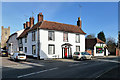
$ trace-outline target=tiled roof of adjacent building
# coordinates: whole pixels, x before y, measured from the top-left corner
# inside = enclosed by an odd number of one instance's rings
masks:
[[[92,38],[88,39],[85,39],[85,45],[86,49],[93,49],[96,43],[101,43],[105,44],[105,42],[97,38]]]
[[[86,34],[82,29],[75,25],[73,25],[61,23],[49,21],[44,20],[43,22],[39,22],[29,29],[27,31],[25,28],[25,30],[18,38],[24,37],[27,33],[27,32],[32,31],[37,29],[38,26],[40,29],[52,30],[61,31],[67,32],[74,33]]]
[[[20,35],[17,39],[20,38],[24,37],[28,32],[30,29],[30,27],[27,27]]]
[[[21,31],[20,35],[21,34],[24,30],[25,29],[14,32],[16,33],[11,34],[6,42],[7,43],[12,36],[16,34],[17,34],[18,37],[19,35],[18,33]]]

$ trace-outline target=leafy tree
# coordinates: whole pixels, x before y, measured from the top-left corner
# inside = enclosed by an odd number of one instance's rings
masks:
[[[106,39],[103,31],[100,31],[102,32],[98,33],[97,37],[99,37],[97,38],[103,41],[106,42]]]
[[[88,38],[86,39],[95,38],[95,34],[90,34],[85,37]]]

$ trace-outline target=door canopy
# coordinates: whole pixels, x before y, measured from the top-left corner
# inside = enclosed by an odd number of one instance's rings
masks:
[[[65,44],[60,45],[63,47],[68,47],[73,46],[69,43],[65,43]]]

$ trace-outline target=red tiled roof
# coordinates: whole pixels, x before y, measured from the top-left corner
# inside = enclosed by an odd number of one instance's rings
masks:
[[[20,35],[17,39],[20,38],[24,37],[28,32],[30,29],[30,27],[26,28]]]
[[[43,22],[39,22],[36,24],[31,28],[29,30],[25,30],[18,38],[24,37],[27,33],[27,32],[37,29],[38,26],[40,29],[54,30],[59,31],[63,31],[67,32],[74,33],[86,34],[82,29],[77,26],[73,25],[72,25],[61,23],[49,21],[45,21],[45,19]]]
[[[77,26],[68,24],[61,23],[49,21],[43,21],[43,22],[40,27],[42,29],[54,30],[61,31],[69,32],[74,33],[86,34],[87,33],[83,32],[83,30]]]
[[[97,38],[95,39],[97,39],[97,43],[105,43],[105,42]]]
[[[89,39],[85,39],[85,45],[86,49],[93,49],[96,43],[101,43],[105,44],[105,42],[97,38],[93,38]]]

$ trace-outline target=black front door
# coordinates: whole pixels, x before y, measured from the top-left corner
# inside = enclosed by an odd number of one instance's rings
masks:
[[[104,48],[104,56],[106,56],[106,48]]]

